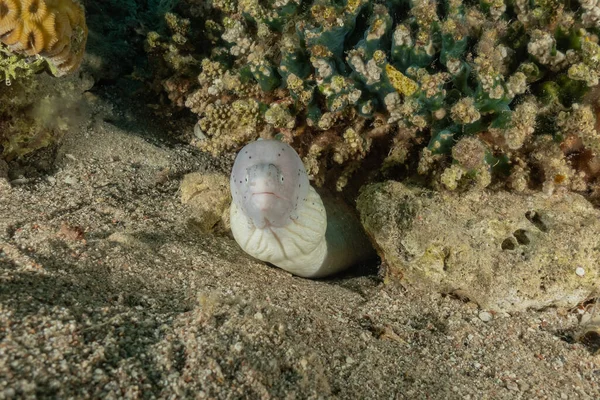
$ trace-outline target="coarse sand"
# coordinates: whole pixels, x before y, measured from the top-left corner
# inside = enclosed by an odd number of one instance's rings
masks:
[[[96,99],[96,112],[85,124],[73,128],[58,146],[9,165],[8,182],[0,186],[0,398],[236,398],[447,399],[600,399],[600,357],[590,348],[573,340],[580,316],[576,310],[550,308],[510,314],[490,314],[473,303],[435,293],[415,293],[393,283],[384,283],[377,275],[377,265],[326,281],[302,279],[248,258],[226,233],[205,234],[192,224],[192,211],[180,202],[179,183],[185,174],[198,171],[228,173],[233,157],[216,160],[184,144],[169,140],[145,110],[129,111],[104,99]]]

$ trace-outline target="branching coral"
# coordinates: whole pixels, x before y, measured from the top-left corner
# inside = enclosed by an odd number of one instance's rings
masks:
[[[600,81],[600,60],[598,4],[593,0],[582,0],[577,4],[556,0],[464,2],[460,0],[314,1],[275,0],[269,1],[229,0],[213,2],[205,11],[203,23],[212,40],[195,86],[184,93],[186,107],[199,115],[200,146],[216,153],[235,149],[254,137],[279,135],[302,153],[308,172],[317,183],[324,183],[326,172],[338,164],[342,166],[335,186],[341,190],[368,155],[383,148],[383,167],[404,164],[450,189],[473,184],[481,188],[498,181],[520,190],[532,185],[590,191],[599,184],[600,172],[580,165],[597,165],[600,149],[596,124],[597,112],[587,105],[585,95]],[[238,116],[231,105],[255,103],[252,114],[244,114],[244,124],[236,124]],[[184,0],[191,10],[195,0]],[[577,146],[564,144],[577,139]]]
[[[54,69],[55,75],[60,76],[76,70],[79,66],[83,57],[88,32],[83,7],[75,0],[0,0],[0,40],[13,51],[29,55],[39,55],[46,59]]]

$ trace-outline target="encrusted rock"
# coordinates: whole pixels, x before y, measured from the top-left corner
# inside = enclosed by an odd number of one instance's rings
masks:
[[[193,218],[193,224],[199,228],[202,232],[211,232],[219,223],[226,231],[228,223],[228,212],[231,201],[229,186],[229,178],[224,175],[216,173],[192,173],[185,176],[180,187],[182,203],[189,205],[192,210]]]
[[[500,311],[514,311],[551,306],[574,306],[599,289],[600,276],[600,210],[596,209],[580,195],[569,193],[557,193],[551,196],[538,193],[524,195],[504,192],[437,193],[392,181],[368,186],[357,200],[363,225],[377,247],[380,255],[391,270],[398,273],[406,284],[458,295],[475,301],[484,309]],[[576,272],[582,269],[586,272],[582,275]]]
[[[589,347],[595,354],[600,354],[600,307],[597,305],[589,312],[584,313],[581,319],[579,328],[575,335],[575,339]]]

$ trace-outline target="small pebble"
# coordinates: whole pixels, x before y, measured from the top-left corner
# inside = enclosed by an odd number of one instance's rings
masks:
[[[528,383],[521,381],[519,383],[519,389],[522,391],[528,391],[530,387],[530,385]]]
[[[488,322],[492,320],[493,318],[492,314],[486,311],[481,311],[478,315],[479,319],[483,321],[484,322]]]
[[[25,184],[29,182],[29,179],[22,177],[15,179],[10,181],[10,182],[12,185],[16,185]]]
[[[73,185],[77,184],[77,180],[76,178],[71,176],[68,176],[63,179],[63,182],[69,185]]]
[[[241,352],[243,349],[243,344],[240,342],[236,342],[238,343],[234,344],[233,349],[237,352]]]
[[[519,391],[519,388],[516,382],[512,381],[508,381],[506,384],[507,389],[514,391]]]
[[[197,138],[202,141],[207,139],[206,135],[204,133],[201,128],[199,123],[197,123],[194,127],[194,134],[196,137]]]
[[[579,277],[583,277],[585,275],[585,271],[584,268],[580,267],[577,267],[575,271],[576,275],[581,276]]]
[[[126,245],[130,245],[131,246],[136,245],[140,245],[141,243],[135,236],[122,232],[113,232],[106,240],[110,242],[114,242]]]

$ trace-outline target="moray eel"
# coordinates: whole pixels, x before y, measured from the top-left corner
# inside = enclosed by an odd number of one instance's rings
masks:
[[[298,276],[310,278],[319,278],[337,273],[353,265],[365,262],[374,257],[375,253],[356,216],[348,206],[330,196],[321,197],[310,184],[303,163],[294,149],[285,143],[275,140],[259,140],[245,146],[236,157],[230,179],[230,186],[233,199],[230,211],[233,236],[242,249],[253,257],[276,266]]]

